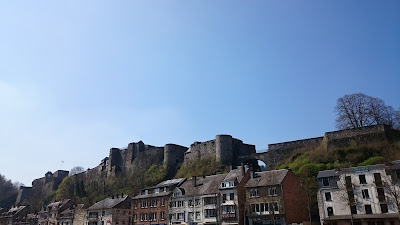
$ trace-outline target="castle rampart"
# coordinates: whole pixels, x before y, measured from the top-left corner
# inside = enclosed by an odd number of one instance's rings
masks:
[[[198,161],[205,158],[215,157],[216,160],[221,162],[225,164],[240,165],[244,159],[246,159],[250,154],[255,153],[255,146],[243,143],[241,140],[233,138],[229,135],[217,135],[216,139],[203,142],[194,142],[191,146],[189,150],[185,154],[185,164],[188,164],[192,162]]]

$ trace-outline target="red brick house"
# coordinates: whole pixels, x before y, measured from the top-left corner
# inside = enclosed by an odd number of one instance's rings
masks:
[[[164,225],[168,224],[168,201],[175,187],[179,186],[187,179],[183,178],[168,180],[160,183],[155,186],[141,190],[141,194],[134,197],[132,199],[131,209],[133,217],[133,224],[140,225]]]
[[[283,169],[281,170],[276,170],[254,173],[252,177],[245,186],[246,190],[246,200],[248,221],[250,225],[254,225],[269,224],[280,225],[296,223],[301,223],[308,220],[307,200],[306,195],[300,183],[290,169]]]

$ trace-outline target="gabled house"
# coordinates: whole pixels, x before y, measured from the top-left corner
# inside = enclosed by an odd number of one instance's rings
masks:
[[[19,223],[25,223],[26,217],[28,211],[28,207],[26,206],[15,206],[17,207],[13,207],[7,211],[3,210],[3,212],[4,213],[0,214],[0,225],[11,225]]]
[[[58,225],[58,221],[60,213],[71,206],[71,201],[70,199],[66,199],[61,201],[51,203],[46,206],[42,207],[41,211],[39,211],[38,216],[38,224],[41,225]]]
[[[248,221],[250,225],[256,225],[267,224],[280,225],[296,223],[301,223],[308,220],[307,200],[306,195],[300,183],[290,169],[281,169],[254,173],[249,181],[245,184],[246,192],[246,200]]]
[[[174,189],[172,195],[169,200],[169,207],[168,216],[171,224],[188,224],[192,225],[201,224],[220,224],[220,213],[221,197],[219,191],[220,186],[227,174],[220,174],[218,175],[200,177],[193,177],[187,180],[180,186]]]
[[[132,221],[130,208],[131,204],[131,200],[129,196],[121,194],[121,195],[112,196],[108,198],[102,200],[96,203],[90,207],[86,210],[85,221],[84,225],[131,225]]]
[[[220,197],[220,220],[222,225],[238,224],[243,225],[245,218],[245,203],[244,205],[245,197],[245,191],[244,187],[247,182],[250,178],[251,170],[243,166],[240,167],[229,172],[221,183],[219,187]]]
[[[185,180],[185,178],[178,178],[180,179],[175,179],[164,181],[152,187],[148,188],[142,189],[140,194],[132,198],[132,206],[131,210],[133,213],[133,223],[138,225],[153,224],[163,225],[168,224],[168,201],[174,189],[182,184]]]

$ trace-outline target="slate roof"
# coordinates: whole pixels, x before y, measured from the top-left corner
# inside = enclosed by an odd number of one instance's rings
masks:
[[[138,195],[132,198],[133,199],[151,198],[152,197],[160,197],[169,195],[172,192],[170,191],[166,191],[168,192],[164,192],[154,193],[148,194]]]
[[[242,171],[242,167],[240,166],[236,169],[230,170],[230,171],[226,176],[223,181],[233,181],[237,179],[239,183],[240,183],[240,182],[244,176],[243,177]]]
[[[150,189],[160,187],[164,187],[173,185],[177,185],[181,183],[186,179],[184,178],[179,178],[177,179],[167,180],[159,183],[159,184],[156,185],[150,188]]]
[[[213,194],[218,193],[221,182],[224,180],[227,175],[228,174],[220,174],[218,175],[214,175],[202,177],[196,177],[196,187],[194,187],[194,178],[187,179],[180,187],[180,188],[185,190],[185,195],[187,196],[202,195]]]
[[[13,207],[6,212],[3,213],[2,216],[12,216],[22,211],[22,210],[26,208],[26,206],[15,206],[17,207]]]
[[[152,190],[156,188],[174,186],[174,185],[178,186],[186,180],[186,178],[177,178],[179,179],[174,179],[163,181],[156,185],[151,187],[142,189],[143,190]],[[172,191],[167,191],[165,192],[154,193],[144,194],[140,194],[132,198],[133,199],[139,199],[155,197],[168,196],[171,192]]]
[[[337,170],[332,169],[334,170],[329,170],[319,171],[317,177],[318,178],[326,177],[330,177],[337,176],[336,171]]]
[[[280,169],[282,170],[274,170],[270,171],[258,172],[254,175],[254,177],[249,180],[245,186],[246,187],[255,187],[268,186],[281,184],[286,176],[289,170],[285,169]]]
[[[110,197],[96,203],[90,207],[89,206],[89,210],[105,209],[109,209],[114,207],[120,203],[124,201],[129,197],[127,196],[126,196],[121,198],[122,197],[116,198],[117,197],[112,198]]]

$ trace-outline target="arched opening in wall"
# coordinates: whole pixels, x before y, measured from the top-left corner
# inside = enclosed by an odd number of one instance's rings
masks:
[[[175,164],[176,165],[177,165],[181,162],[180,161],[177,157]]]
[[[257,160],[257,163],[259,167],[259,172],[262,172],[267,170],[266,164],[261,160]]]

